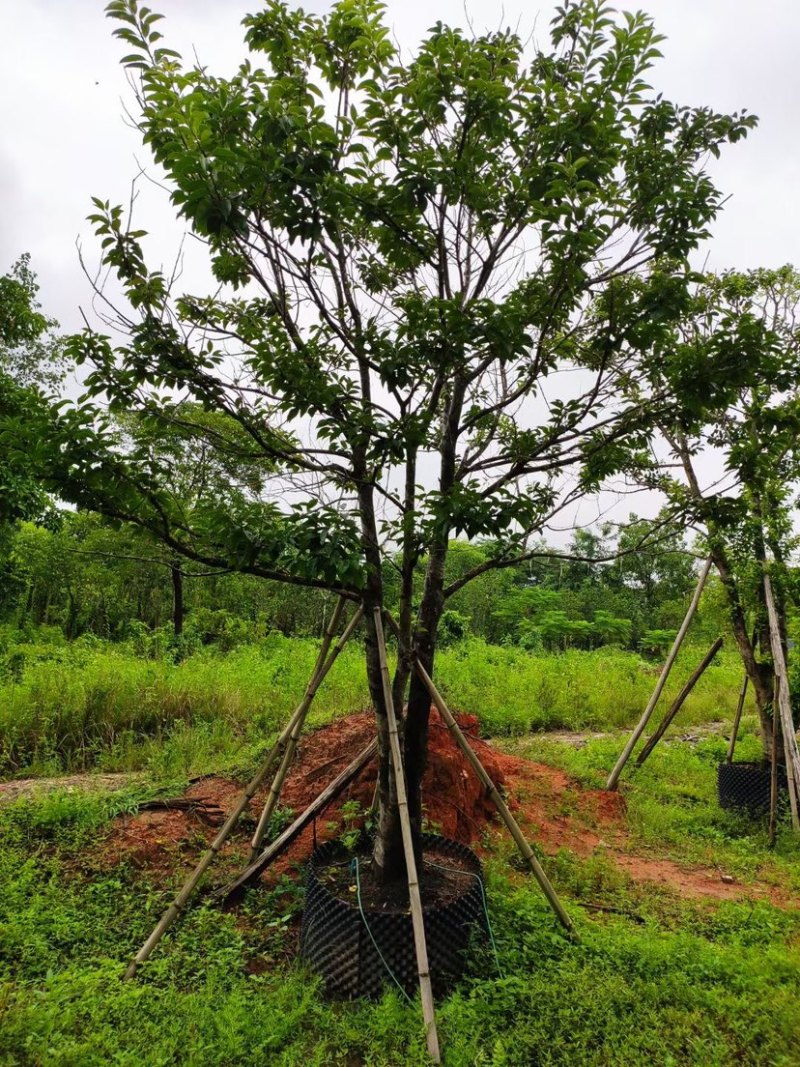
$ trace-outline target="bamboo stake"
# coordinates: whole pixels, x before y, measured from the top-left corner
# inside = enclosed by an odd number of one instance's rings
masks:
[[[657,729],[649,739],[636,760],[638,767],[643,764],[661,739],[697,682],[722,646],[724,638],[719,637],[711,647],[684,686],[659,725]]]
[[[339,599],[324,638],[314,670],[301,703],[298,707],[298,714],[279,767],[272,782],[268,796],[252,839],[247,861],[248,866],[255,859],[259,852],[271,817],[279,800],[281,791],[294,758],[298,742],[302,732],[308,710],[320,686],[354,631],[363,614],[363,607],[359,606],[330,656],[326,659],[345,604],[344,598]]]
[[[726,760],[729,764],[733,761],[734,752],[739,730],[749,679],[745,671],[743,682],[740,691],[730,740],[727,753]]]
[[[800,817],[798,817],[798,802],[797,791],[800,780],[800,758],[791,709],[791,700],[786,667],[776,609],[769,575],[765,572],[764,577],[765,597],[769,620],[770,640],[775,671],[778,681],[778,700],[783,737],[788,787],[793,827],[796,831],[800,831]],[[773,748],[777,744],[777,740],[773,738]]]
[[[545,896],[564,927],[569,931],[573,932],[573,924],[560,901],[553,887],[505,802],[471,746],[432,680],[419,660],[415,657],[414,666],[446,724],[451,731],[457,743],[470,763],[477,776],[489,793],[502,819],[540,886]]]
[[[231,883],[215,891],[212,895],[212,899],[224,899],[253,880],[283,852],[311,821],[331,803],[361,771],[373,757],[377,751],[377,739],[374,739],[277,838]]]
[[[783,735],[784,758],[787,776],[787,789],[789,798],[793,830],[800,832],[800,816],[798,812],[798,777],[793,766],[790,740],[784,728]],[[795,741],[793,733],[791,739]]]
[[[185,906],[224,843],[232,832],[250,801],[261,786],[280,755],[288,739],[294,720],[294,715],[271,749],[265,760],[240,797],[236,805],[205,853],[195,867],[172,903],[165,911],[149,936],[129,964],[124,974],[125,979],[132,978],[141,964],[147,960],[164,935]]]
[[[408,805],[404,772],[396,718],[393,704],[391,683],[386,656],[385,641],[380,607],[376,606],[373,610],[385,705],[388,724],[390,747],[408,881],[409,897],[423,1016],[425,1026],[428,1053],[434,1064],[442,1063],[437,1032],[419,882]]]
[[[223,845],[237,825],[252,798],[259,789],[288,744],[296,725],[305,716],[304,700],[295,710],[262,764],[241,795],[232,811],[172,902],[163,914],[149,936],[129,964],[123,976],[124,980],[132,978],[141,964],[147,960],[177,917],[184,908]],[[321,663],[318,656],[317,664]]]
[[[634,729],[609,777],[606,788],[613,791],[616,787],[621,773],[650,718],[660,697],[696,610],[706,581],[712,565],[712,560],[709,556],[698,580],[697,586],[688,610],[665,663],[655,689],[639,722]]]
[[[779,727],[779,705],[777,685],[773,689],[773,705],[772,740],[770,786],[770,804],[768,842],[770,848],[774,848],[776,840],[777,822],[778,776],[778,763],[777,756],[778,752],[777,739]]]
[[[726,761],[730,764],[733,760],[734,752],[740,727],[741,720],[749,679],[747,671],[745,671],[743,680],[738,699],[736,712],[734,719],[732,732],[727,752]],[[758,633],[758,629],[756,625],[753,630],[751,644],[755,649]]]

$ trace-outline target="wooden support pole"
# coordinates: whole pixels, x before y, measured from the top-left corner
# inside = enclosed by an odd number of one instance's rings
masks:
[[[726,757],[726,761],[730,764],[733,760],[734,752],[738,736],[745,699],[749,680],[747,673],[745,672],[743,681],[740,690],[729,744]]]
[[[732,763],[739,732],[745,699],[749,682],[749,677],[746,670],[745,672],[738,699],[731,736],[727,752],[726,759],[727,763]],[[758,628],[754,626],[751,642],[752,647],[755,649],[758,635]]]
[[[363,607],[359,606],[329,657],[328,653],[345,604],[344,598],[339,599],[324,637],[314,670],[302,700],[296,711],[295,722],[285,749],[281,763],[276,773],[252,839],[247,864],[251,863],[258,855],[272,815],[278,803],[285,780],[292,763],[309,708],[320,686],[353,633],[363,614]]]
[[[788,788],[793,828],[800,832],[800,818],[798,814],[798,784],[800,784],[800,752],[798,748],[796,734],[792,718],[790,690],[778,619],[769,575],[765,572],[764,579],[765,599],[768,613],[771,647],[774,667],[778,682],[778,701],[783,738]],[[776,737],[773,741],[773,747],[777,745]]]
[[[697,682],[712,661],[723,644],[723,637],[719,637],[711,647],[686,683],[665,715],[657,729],[649,739],[637,758],[637,765],[641,766],[645,762],[668,728]]]
[[[640,720],[634,729],[608,779],[606,789],[611,790],[616,788],[621,773],[635,746],[645,729],[660,697],[696,610],[706,581],[712,565],[712,560],[709,556],[700,575],[691,603],[662,670],[654,691]]]
[[[779,709],[778,688],[777,683],[773,689],[773,707],[772,734],[773,740],[770,763],[770,801],[768,843],[770,848],[774,848],[776,840],[777,826],[778,778],[778,750],[777,739],[780,726],[779,719]]]
[[[573,932],[573,924],[560,901],[553,887],[501,795],[480,761],[432,680],[419,660],[415,657],[414,666],[439,712],[480,781],[487,790],[509,832],[540,886],[544,894],[563,926],[569,931]]]
[[[391,754],[408,881],[409,897],[423,1016],[428,1054],[435,1065],[442,1062],[437,1031],[419,882],[409,812],[404,771],[396,718],[393,703],[391,679],[389,673],[380,606],[374,609],[374,620],[382,680],[382,684],[388,727]]]
[[[296,725],[301,722],[306,709],[301,701],[256,773],[238,799],[236,805],[170,905],[165,911],[152,931],[126,969],[123,978],[128,979],[134,977],[139,966],[147,960],[186,905],[208,869],[214,861],[222,846],[235,828],[248,805],[286,749]]]
[[[211,898],[224,899],[253,880],[289,846],[308,824],[328,806],[364,768],[375,755],[377,751],[377,739],[374,739],[266,849],[232,882],[214,892]]]
[[[266,758],[239,798],[235,807],[195,867],[172,903],[165,911],[149,936],[127,967],[123,977],[127,979],[132,978],[141,964],[147,960],[171,925],[182,911],[221,848],[236,826],[242,814],[255,794],[261,786],[282,753],[287,742],[295,719],[294,715],[270,750]]]

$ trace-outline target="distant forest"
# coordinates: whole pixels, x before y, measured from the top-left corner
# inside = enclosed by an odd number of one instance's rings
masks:
[[[110,640],[138,639],[155,651],[185,654],[208,643],[226,649],[276,630],[288,636],[320,634],[332,604],[332,593],[288,586],[243,574],[211,572],[176,558],[137,530],[116,528],[91,512],[59,512],[50,526],[24,522],[6,531],[0,547],[0,621],[19,630],[51,626],[71,640],[87,634]],[[644,548],[637,547],[651,525],[633,515],[623,527],[604,526],[599,532],[577,530],[569,547],[555,550],[542,543],[542,555],[521,565],[487,572],[453,594],[441,625],[445,644],[471,634],[497,644],[515,644],[530,650],[588,649],[610,644],[656,654],[672,639],[695,581],[695,559],[676,530]],[[491,556],[491,543],[452,541],[445,580],[448,586]],[[728,623],[720,590],[711,582],[692,633],[703,637],[727,631]],[[383,574],[389,593],[399,582],[390,560]],[[418,567],[421,582],[425,560]]]

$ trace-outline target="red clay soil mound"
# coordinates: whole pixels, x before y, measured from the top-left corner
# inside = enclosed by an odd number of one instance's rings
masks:
[[[504,753],[477,737],[477,718],[460,714],[459,722],[491,778],[507,795],[509,806],[516,812],[526,835],[550,855],[565,847],[581,858],[600,852],[634,880],[659,883],[686,896],[721,898],[765,897],[782,906],[790,899],[782,888],[767,886],[742,887],[716,870],[684,867],[668,859],[638,856],[631,854],[624,799],[619,793],[585,789],[561,770]],[[181,810],[146,810],[116,819],[107,837],[84,861],[105,867],[124,861],[168,877],[191,868],[241,794],[242,784],[217,776],[195,781],[180,800]],[[429,825],[446,836],[475,846],[489,827],[500,832],[495,808],[437,712],[432,708],[428,765],[423,782],[423,799]],[[371,712],[340,719],[303,737],[280,802],[297,816],[324,788],[374,738],[375,724]],[[342,833],[342,806],[354,799],[363,813],[371,806],[377,770],[374,759],[355,782],[323,813],[261,877],[271,884],[307,859],[315,844]],[[266,798],[266,788],[253,799],[249,814],[223,849],[221,879],[242,869],[251,833]]]
[[[445,836],[466,843],[477,841],[490,819],[496,815],[495,808],[436,710],[431,708],[428,761],[422,787],[425,814],[430,827]],[[319,793],[374,738],[375,722],[372,712],[347,717],[307,735],[301,744],[296,762],[283,790],[281,803],[296,813],[303,811]],[[362,812],[369,811],[373,798],[378,764],[374,759],[364,771],[312,826],[306,829],[283,857],[276,862],[269,877],[274,878],[309,856],[315,844],[341,833],[343,805],[355,801]],[[477,718],[459,714],[458,721],[493,780],[502,788],[506,783],[502,762],[508,758],[477,737]]]
[[[463,843],[475,842],[497,811],[435,708],[431,710],[428,762],[422,788],[426,817],[432,829]],[[106,862],[128,861],[138,866],[165,870],[173,865],[177,854],[196,851],[213,837],[220,819],[210,817],[199,810],[144,811],[117,819],[101,849]],[[372,712],[345,717],[304,736],[281,795],[281,805],[299,815],[318,795],[367,745],[375,735],[375,721]],[[361,811],[367,811],[372,802],[378,765],[374,759],[345,792],[301,835],[274,869],[278,874],[307,857],[314,844],[341,832],[343,804],[355,800]],[[494,782],[501,788],[507,785],[506,769],[523,762],[502,753],[478,738],[477,717],[459,714],[458,721]],[[192,784],[184,796],[220,809],[227,816],[241,792],[241,784],[219,777],[207,777]],[[244,850],[247,832],[240,829],[224,851]],[[250,806],[251,826],[266,798],[266,789],[257,794]]]
[[[494,806],[436,710],[431,708],[428,761],[422,787],[423,801],[428,822],[443,835],[465,843],[475,840],[495,812]],[[298,759],[282,793],[282,804],[298,812],[306,808],[330,780],[344,768],[371,740],[375,731],[374,715],[361,713],[341,720],[306,736],[301,746]],[[458,721],[488,772],[498,786],[505,785],[504,761],[509,759],[478,738],[477,717],[460,714]],[[375,784],[376,767],[374,760],[343,797],[327,811],[326,820],[335,820],[344,802],[355,799],[362,809],[368,809],[372,802]]]
[[[488,821],[496,817],[496,808],[444,722],[436,709],[431,708],[428,762],[422,785],[423,802],[427,819],[443,836],[468,844],[477,840]],[[508,785],[504,765],[509,759],[480,739],[477,717],[464,714],[457,716],[458,722],[492,781],[501,790]]]

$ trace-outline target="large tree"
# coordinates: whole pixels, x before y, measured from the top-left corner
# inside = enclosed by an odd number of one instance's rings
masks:
[[[38,298],[39,287],[36,276],[30,265],[30,257],[28,253],[22,255],[7,273],[0,278],[0,413],[3,409],[3,398],[10,393],[32,388],[51,393],[57,390],[66,375],[67,367],[63,338],[57,333],[57,323],[42,313]],[[0,538],[4,538],[13,522],[20,519],[42,517],[49,509],[49,500],[37,480],[25,466],[0,453]]]
[[[601,1],[567,2],[557,11],[547,48],[529,50],[511,30],[472,36],[437,23],[408,60],[393,43],[378,0],[341,0],[323,17],[274,1],[244,21],[249,55],[233,78],[220,78],[163,47],[157,16],[133,0],[109,4],[136,92],[137,121],[183,220],[205,248],[219,287],[212,293],[181,293],[163,272],[147,268],[140,231],[120,208],[98,199],[93,217],[107,267],[116,272],[127,298],[108,337],[90,330],[75,342],[75,353],[93,367],[85,381],[103,411],[135,411],[157,423],[177,395],[234,420],[273,469],[266,491],[242,495],[239,506],[180,515],[139,453],[125,455],[97,437],[70,446],[79,412],[51,416],[48,434],[65,445],[50,474],[65,494],[151,530],[176,552],[205,563],[338,592],[365,604],[366,659],[380,742],[379,821],[374,858],[387,880],[399,876],[403,863],[373,608],[384,608],[383,564],[396,567],[399,585],[399,652],[392,688],[398,710],[405,704],[404,757],[413,823],[421,826],[420,784],[427,743],[429,695],[411,669],[411,649],[432,674],[439,622],[448,600],[474,576],[524,560],[550,517],[622,464],[653,416],[646,407],[617,400],[615,382],[624,368],[617,317],[586,313],[615,280],[658,262],[677,289],[686,285],[688,255],[705,235],[722,202],[704,168],[706,157],[745,134],[752,118],[678,106],[651,91],[646,80],[660,40],[644,14],[619,15]],[[455,535],[491,538],[492,554],[446,585],[447,546]],[[413,574],[420,559],[426,570],[417,602]],[[631,323],[652,307],[625,306]]]
[[[772,706],[775,678],[764,586],[764,572],[770,572],[775,589],[782,640],[785,646],[787,608],[798,603],[797,578],[790,564],[797,548],[797,496],[800,473],[800,334],[796,325],[800,302],[800,275],[790,266],[699,277],[691,290],[681,292],[682,311],[677,323],[659,323],[655,329],[625,331],[641,376],[620,382],[629,397],[647,403],[647,397],[668,388],[674,402],[654,419],[655,436],[650,454],[641,453],[633,467],[637,480],[665,491],[672,514],[681,514],[699,532],[720,577],[735,639],[757,701],[766,756],[772,747]],[[663,277],[644,280],[627,279],[617,285],[617,305],[662,291]]]

